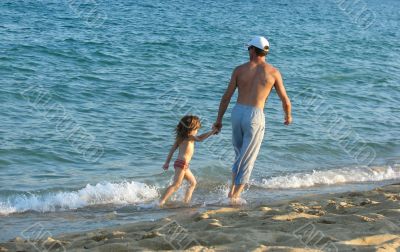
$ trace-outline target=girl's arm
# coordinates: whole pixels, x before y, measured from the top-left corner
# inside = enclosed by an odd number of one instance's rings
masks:
[[[216,129],[214,129],[210,131],[205,133],[198,136],[194,136],[190,137],[191,139],[189,140],[195,140],[193,141],[201,142],[208,138],[209,137],[214,134],[219,130]]]
[[[174,144],[173,145],[170,150],[164,165],[163,164],[163,169],[166,170],[168,169],[169,165],[170,162],[174,153],[178,147],[179,145],[178,140],[175,140]]]

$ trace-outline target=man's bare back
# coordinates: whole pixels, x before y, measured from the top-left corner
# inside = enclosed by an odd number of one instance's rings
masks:
[[[236,84],[238,88],[238,96],[237,103],[247,105],[254,106],[263,109],[266,101],[275,83],[276,79],[275,75],[277,71],[273,66],[264,62],[259,63],[249,62],[244,64],[237,67],[236,72]]]
[[[232,74],[230,82],[221,100],[220,108],[215,126],[220,129],[222,126],[222,118],[231,99],[237,87],[238,89],[238,96],[237,103],[256,107],[263,110],[266,101],[273,87],[275,89],[282,102],[283,109],[285,113],[285,124],[287,125],[292,122],[291,111],[291,105],[284,86],[283,83],[282,77],[278,69],[275,68],[271,65],[265,62],[265,57],[259,58],[251,58],[250,61],[235,68]]]

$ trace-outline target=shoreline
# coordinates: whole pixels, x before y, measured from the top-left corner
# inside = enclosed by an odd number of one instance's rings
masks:
[[[0,243],[0,251],[40,251],[46,249],[50,251],[137,251],[170,250],[209,251],[347,251],[398,251],[400,247],[400,182],[366,191],[301,196],[294,199],[274,202],[257,206],[231,207],[209,207],[204,210],[194,208],[185,210],[182,214],[174,215],[154,221],[138,222],[98,229],[87,232],[68,233],[52,237],[46,237],[44,230],[40,236],[32,229],[31,240],[18,237],[7,242]]]

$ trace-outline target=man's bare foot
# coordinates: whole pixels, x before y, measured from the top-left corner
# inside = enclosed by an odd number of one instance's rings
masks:
[[[247,204],[246,200],[243,199],[239,197],[232,197],[230,200],[231,205],[235,206],[239,206]]]
[[[232,195],[233,193],[231,189],[228,194],[228,198],[232,198]]]
[[[238,200],[239,199],[231,196],[230,199],[230,204],[235,206],[236,205],[237,205]]]

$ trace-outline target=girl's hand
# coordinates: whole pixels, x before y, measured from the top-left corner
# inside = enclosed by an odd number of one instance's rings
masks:
[[[166,162],[163,166],[164,171],[165,170],[168,170],[169,166],[168,162],[167,164]]]
[[[284,124],[287,125],[291,124],[293,120],[291,115],[287,115],[285,116],[285,120]]]

